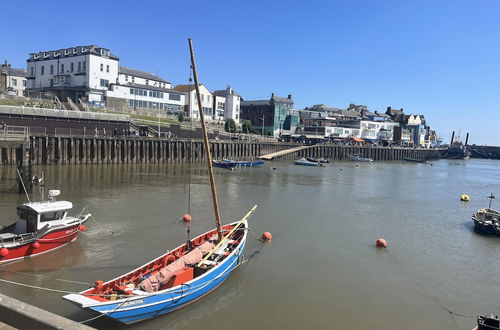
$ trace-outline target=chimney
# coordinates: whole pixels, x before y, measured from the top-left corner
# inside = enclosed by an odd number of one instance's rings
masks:
[[[387,111],[391,111],[392,110],[390,106],[388,108],[387,106]]]
[[[273,92],[271,98],[274,98],[274,94]]]
[[[292,99],[292,95],[290,94],[288,94],[288,99]]]

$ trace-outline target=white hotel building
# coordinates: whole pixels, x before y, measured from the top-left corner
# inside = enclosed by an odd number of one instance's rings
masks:
[[[183,110],[186,102],[184,93],[172,89],[171,83],[153,74],[125,67],[119,65],[119,58],[108,49],[93,45],[89,46],[80,46],[64,49],[31,53],[27,63],[27,89],[44,92],[52,92],[64,103],[68,98],[77,104],[84,102],[96,106],[104,106],[119,111],[130,112],[144,110],[164,111],[170,113],[176,113]]]

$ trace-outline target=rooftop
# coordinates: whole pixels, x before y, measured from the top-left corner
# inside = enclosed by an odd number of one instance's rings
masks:
[[[87,46],[78,46],[56,50],[42,51],[35,53],[30,53],[30,57],[27,61],[34,61],[54,59],[58,58],[76,56],[91,54],[116,60],[120,60],[116,55],[112,54],[110,50],[96,45],[89,45]]]
[[[196,89],[194,84],[191,85],[178,85],[174,87],[174,90],[181,92],[188,93]],[[202,84],[200,84],[200,86],[205,86]]]
[[[74,205],[70,202],[66,201],[55,201],[53,202],[46,201],[42,202],[36,202],[26,203],[22,205],[25,207],[30,208],[39,213],[54,211],[71,209]]]
[[[20,77],[26,77],[27,72],[23,69],[12,68],[8,68],[3,65],[1,65],[0,68],[0,74],[5,75],[15,76]]]

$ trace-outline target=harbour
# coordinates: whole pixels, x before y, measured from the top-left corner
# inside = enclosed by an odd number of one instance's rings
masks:
[[[476,314],[499,311],[495,278],[500,266],[490,260],[500,247],[497,238],[478,234],[473,229],[471,213],[488,204],[487,195],[500,184],[498,161],[473,159],[466,162],[458,160],[441,160],[426,164],[383,161],[357,165],[352,161],[340,161],[317,168],[297,167],[287,160],[275,161],[262,167],[216,170],[220,200],[223,205],[222,216],[225,223],[239,219],[242,210],[259,203],[256,216],[248,221],[255,234],[270,230],[274,237],[272,242],[264,244],[251,237],[247,240],[246,260],[219,289],[203,299],[203,303],[191,305],[170,315],[130,326],[139,329],[167,328],[182,329],[202,327],[213,329],[230,329],[239,321],[242,329],[254,329],[256,319],[272,328],[332,328],[365,328],[368,323],[375,329],[398,329],[402,323],[405,329],[472,329]],[[35,258],[1,267],[1,278],[31,285],[74,292],[87,288],[90,281],[110,279],[157,256],[158,252],[183,243],[186,227],[177,221],[187,210],[188,177],[191,181],[192,232],[195,236],[212,228],[211,218],[206,216],[206,200],[209,190],[206,168],[201,164],[111,164],[107,166],[33,166],[34,173],[45,172],[47,188],[59,188],[63,198],[74,201],[75,211],[88,207],[97,222],[89,220],[86,231],[78,240],[64,248]],[[73,320],[80,321],[95,317],[62,300],[60,293],[53,293],[1,283],[3,293]],[[15,166],[1,166],[0,210],[2,226],[10,223],[16,216],[12,206],[24,202],[23,196],[16,193]],[[101,318],[86,325],[98,328],[120,328],[119,324]],[[386,252],[374,248],[375,238],[384,237],[389,245]],[[462,192],[471,195],[469,203],[459,202]],[[469,317],[453,316],[448,310]],[[275,314],[286,314],[287,318],[276,318]]]

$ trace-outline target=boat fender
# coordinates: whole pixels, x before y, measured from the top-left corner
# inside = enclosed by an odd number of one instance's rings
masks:
[[[376,246],[380,248],[387,248],[388,245],[386,240],[382,238],[380,238],[376,240]]]
[[[9,253],[9,250],[8,249],[4,247],[5,248],[1,248],[0,250],[0,254],[2,257],[6,257]]]
[[[460,199],[465,202],[470,200],[470,196],[466,194],[462,194]]]
[[[191,222],[192,220],[192,218],[190,214],[184,214],[182,218],[184,222]]]
[[[262,235],[262,239],[266,240],[270,240],[268,241],[272,240],[272,234],[269,232],[264,232]]]
[[[32,245],[34,249],[38,249],[40,247],[40,243],[38,242],[34,242]]]
[[[82,232],[86,231],[86,226],[82,224],[82,225],[79,226],[78,230]]]

